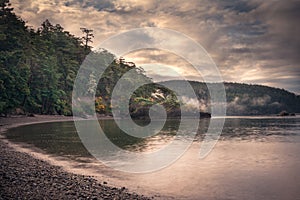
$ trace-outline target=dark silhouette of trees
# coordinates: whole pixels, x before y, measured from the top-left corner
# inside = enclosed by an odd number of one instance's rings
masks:
[[[89,46],[88,44],[93,42],[92,39],[94,38],[93,31],[93,30],[85,28],[80,28],[82,31],[84,35],[82,38],[86,51],[89,47]]]
[[[96,110],[102,113],[110,114],[111,110],[110,96],[118,80],[127,72],[132,69],[135,74],[135,80],[129,80],[128,84],[134,85],[143,79],[151,83],[151,79],[146,76],[144,70],[131,62],[127,62],[122,58],[118,59],[113,55],[105,50],[97,52],[91,51],[90,45],[94,36],[91,29],[81,28],[84,35],[81,39],[66,31],[59,24],[53,25],[49,20],[45,20],[37,30],[27,27],[24,21],[13,13],[9,0],[0,0],[0,115],[6,115],[21,110],[26,113],[55,114],[72,115],[71,100],[74,81],[78,71],[87,54],[95,54],[94,57],[109,65],[98,83],[96,83],[97,72],[96,68],[91,74],[88,74],[84,82],[98,85],[97,89],[89,92],[96,92]],[[300,112],[300,96],[284,90],[263,86],[232,83],[225,83],[228,107],[227,114],[232,115],[276,114],[284,110],[288,112]],[[150,106],[156,103],[160,103],[169,109],[178,108],[179,104],[172,91],[153,83],[144,86],[135,91],[130,102],[132,110],[137,110],[142,105]],[[210,99],[206,84],[192,81],[190,83],[194,89],[199,99],[203,103],[209,104]],[[180,81],[170,81],[170,84],[180,90]],[[154,98],[152,93],[158,93],[164,98]],[[219,88],[216,82],[215,88]]]

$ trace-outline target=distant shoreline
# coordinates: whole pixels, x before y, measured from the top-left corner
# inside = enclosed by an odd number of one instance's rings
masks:
[[[57,122],[70,121],[74,121],[74,119],[72,116],[52,115],[34,115],[34,117],[32,117],[21,115],[10,115],[12,116],[4,117],[0,117],[0,134],[8,129],[13,128],[20,126],[33,124],[42,123]],[[300,113],[295,113],[295,116],[279,116],[275,114],[273,115],[252,115],[232,116],[212,116],[212,119],[217,118],[274,118],[295,117],[299,117]],[[102,120],[109,119],[115,119],[111,116],[97,116],[97,118]]]
[[[0,117],[0,133],[10,128],[18,127],[18,126],[34,124],[39,123],[55,122],[66,121],[73,121],[73,117],[70,117],[58,115],[34,115],[34,117],[32,117],[21,115],[11,115],[13,116],[4,117]]]

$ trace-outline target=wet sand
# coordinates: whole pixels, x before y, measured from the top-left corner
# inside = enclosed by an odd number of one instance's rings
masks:
[[[0,199],[81,199],[79,198],[88,199],[150,199],[147,197],[130,192],[124,187],[116,187],[108,186],[105,181],[102,182],[91,177],[67,172],[60,167],[51,165],[50,163],[36,158],[25,152],[21,152],[1,136],[0,143]],[[0,118],[0,133],[10,128],[28,124],[49,122],[58,121],[70,121],[74,119],[72,117],[56,116],[48,116],[36,115],[35,117],[15,116],[4,118]]]

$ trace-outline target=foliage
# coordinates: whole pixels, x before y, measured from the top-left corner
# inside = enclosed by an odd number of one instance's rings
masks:
[[[80,66],[84,65],[84,60],[88,54],[88,65],[90,65],[85,72],[86,76],[80,77],[83,84],[80,84],[78,90],[84,92],[83,96],[93,96],[96,92],[95,108],[97,112],[105,114],[111,114],[111,96],[114,88],[121,77],[130,70],[134,78],[127,79],[126,86],[134,86],[143,82],[152,83],[151,79],[144,75],[144,69],[136,67],[134,63],[125,61],[124,59],[118,59],[113,55],[105,50],[97,51],[92,51],[89,45],[92,41],[93,35],[92,30],[85,28],[81,28],[84,35],[82,38],[78,38],[63,29],[59,24],[53,25],[49,20],[45,20],[36,31],[26,26],[25,22],[14,14],[8,0],[1,0],[0,3],[1,8],[0,13],[0,38],[1,42],[0,53],[0,87],[1,91],[0,102],[0,114],[7,114],[12,113],[17,109],[22,110],[26,113],[53,114],[72,115],[71,98],[73,90],[73,84]],[[152,93],[156,91],[156,86],[152,85],[146,85],[136,91],[132,98],[150,98]],[[77,112],[84,115],[84,109],[91,113],[93,109],[88,105],[83,102],[82,108],[78,108]],[[103,73],[99,81],[97,79],[102,72],[98,65],[108,66]],[[124,95],[119,94],[119,99],[124,99]]]
[[[0,88],[1,92],[0,101],[0,113],[5,114],[11,113],[17,108],[21,108],[26,112],[30,112],[44,114],[58,114],[71,115],[71,96],[73,84],[77,71],[87,52],[86,47],[82,44],[82,40],[72,35],[66,31],[59,25],[52,25],[47,19],[38,30],[29,29],[25,24],[25,22],[14,14],[8,0],[0,0],[0,40],[1,44],[0,49]]]
[[[0,0],[0,114],[6,115],[20,109],[28,113],[51,114],[72,115],[71,99],[74,81],[80,67],[87,56],[91,67],[85,71],[86,75],[79,80],[84,84],[78,85],[78,89],[88,96],[96,95],[95,106],[96,111],[103,114],[111,114],[111,106],[120,106],[111,104],[112,93],[117,83],[129,71],[134,78],[125,78],[126,84],[121,85],[121,91],[125,91],[126,87],[133,87],[142,83],[147,83],[135,91],[131,97],[129,107],[130,111],[138,113],[142,106],[150,107],[155,104],[163,105],[167,111],[178,110],[179,102],[174,92],[158,84],[153,83],[151,79],[145,75],[144,70],[131,62],[127,62],[123,59],[118,59],[112,54],[104,50],[92,51],[89,45],[92,41],[93,35],[92,30],[85,28],[81,28],[84,35],[81,39],[76,37],[63,29],[59,24],[54,25],[46,19],[36,31],[26,26],[25,22],[14,14],[8,0]],[[283,110],[290,112],[300,112],[300,97],[281,89],[277,89],[264,86],[230,83],[225,83],[227,99],[227,114],[235,115],[276,114]],[[210,111],[210,97],[206,84],[192,81],[190,83],[194,89],[203,111]],[[180,81],[168,81],[171,85],[187,97],[191,98],[181,86]],[[90,105],[84,104],[75,111],[83,115],[86,108],[91,115],[93,111]],[[125,93],[120,92],[116,98],[126,102]],[[209,84],[216,89],[220,89],[217,84]],[[103,69],[99,68],[99,64],[109,67]],[[100,77],[99,82],[96,77]]]
[[[103,101],[102,102],[102,97],[96,97],[95,102],[95,106],[96,112],[101,113],[105,113],[105,109],[106,107]]]
[[[258,85],[253,85],[237,83],[224,83],[226,95],[227,107],[227,115],[260,115],[277,114],[284,110],[290,113],[300,113],[300,96],[282,89],[274,88],[266,86]],[[221,94],[220,89],[219,83],[210,83],[206,84],[202,82],[188,81],[193,88],[198,98],[197,100],[200,102],[200,107],[207,109],[201,111],[209,111],[211,102],[210,101],[210,96],[207,85],[208,86],[215,89],[217,94]],[[187,98],[191,98],[187,92],[185,95],[185,92],[182,81],[169,81],[164,84],[172,84],[172,86],[177,88],[177,91],[181,91]]]

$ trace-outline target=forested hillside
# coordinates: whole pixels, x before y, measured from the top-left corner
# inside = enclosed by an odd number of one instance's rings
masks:
[[[104,59],[113,60],[101,78],[95,91],[85,90],[89,93],[96,92],[96,97],[95,104],[97,112],[105,114],[111,114],[111,104],[110,99],[114,86],[123,74],[130,70],[135,73],[135,77],[129,84],[135,84],[135,82],[143,79],[151,83],[151,79],[145,76],[143,69],[136,67],[134,63],[126,62],[123,58],[118,59],[113,55],[105,50],[96,52],[92,52],[89,45],[92,41],[93,36],[92,31],[86,28],[81,28],[84,37],[79,38],[66,31],[59,24],[53,25],[46,19],[37,30],[27,27],[24,21],[14,14],[8,0],[0,0],[0,110],[0,115],[15,114],[26,114],[30,113],[72,115],[72,107],[71,100],[74,81],[81,65],[85,58],[88,54],[97,59]],[[149,106],[155,103],[165,104],[165,106],[172,105],[178,106],[178,103],[169,90],[155,84],[149,84],[136,91],[131,100],[130,107],[131,111],[135,112],[143,105]],[[85,77],[84,82],[91,85],[96,84],[97,68]],[[150,97],[158,90],[164,95],[163,99]]]
[[[63,29],[59,24],[53,26],[47,19],[37,30],[27,27],[24,21],[14,14],[12,8],[10,8],[8,0],[1,0],[0,11],[0,86],[1,93],[0,98],[0,113],[5,114],[12,112],[18,109],[28,112],[47,114],[71,114],[70,99],[74,79],[81,63],[85,57],[90,51],[90,47],[83,45],[84,39],[76,37]]]
[[[37,30],[26,26],[25,22],[14,14],[8,0],[0,0],[0,115],[37,113],[38,114],[49,114],[72,115],[72,107],[71,100],[74,82],[79,68],[88,54],[98,59],[109,58],[113,61],[102,76],[95,91],[83,90],[96,94],[95,106],[97,112],[104,114],[111,114],[111,95],[115,85],[122,75],[130,70],[137,74],[133,80],[129,80],[128,84],[134,85],[138,80],[147,80],[150,84],[143,86],[135,92],[130,101],[130,110],[132,115],[143,115],[151,105],[158,103],[166,107],[167,111],[171,112],[179,109],[179,101],[171,91],[157,84],[152,83],[151,79],[146,76],[142,68],[137,67],[134,63],[119,59],[105,50],[92,53],[90,45],[93,37],[92,30],[82,27],[82,38],[77,37],[66,31],[58,24],[54,25],[46,19]],[[284,110],[288,112],[300,112],[300,97],[287,91],[264,86],[232,83],[225,83],[227,99],[227,115],[251,115],[276,114]],[[186,94],[186,102],[200,105],[201,112],[210,112],[209,94],[205,83],[190,82],[198,97],[198,101],[194,99],[188,100],[190,94]],[[96,70],[87,76],[85,82],[89,84],[96,84]],[[176,86],[180,91],[181,81],[170,81],[167,83]],[[193,105],[189,105],[193,111]]]
[[[226,95],[227,107],[227,115],[256,115],[277,114],[282,111],[286,111],[290,113],[300,113],[300,96],[282,89],[274,88],[266,86],[258,85],[253,85],[237,83],[224,83]],[[210,111],[210,102],[209,93],[206,84],[201,82],[190,81],[190,83],[194,89],[200,103],[202,111]],[[171,84],[176,87],[179,92],[181,87],[184,94],[184,87],[182,87],[182,81],[168,81],[167,84]],[[222,87],[218,87],[218,83],[210,83],[211,86],[217,90]],[[189,98],[189,94],[185,96]],[[194,102],[192,99],[190,102]]]

